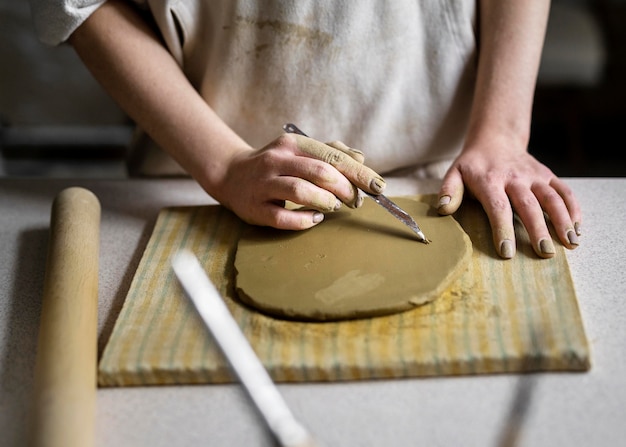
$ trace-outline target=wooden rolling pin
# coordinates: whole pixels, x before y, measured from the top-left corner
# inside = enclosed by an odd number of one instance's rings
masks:
[[[98,272],[100,212],[100,202],[93,193],[83,188],[71,187],[60,192],[53,202],[51,215],[50,234],[43,295],[39,338],[35,372],[35,387],[33,417],[32,445],[38,447],[87,447],[94,444],[94,428],[96,387]]]

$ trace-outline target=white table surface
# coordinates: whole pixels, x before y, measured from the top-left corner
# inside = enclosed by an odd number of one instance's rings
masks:
[[[626,236],[626,179],[567,179],[581,202],[584,213],[581,247],[567,254],[592,352],[592,370],[586,373],[558,373],[367,381],[344,383],[279,385],[281,392],[300,420],[327,446],[502,446],[519,389],[530,389],[528,409],[521,421],[518,446],[626,446]],[[31,401],[51,203],[56,194],[67,186],[85,186],[96,194],[102,203],[99,315],[99,350],[107,341],[159,211],[164,206],[213,203],[191,180],[61,180],[1,179],[0,192],[0,445],[23,446],[28,432],[28,410]],[[99,389],[97,395],[96,446],[274,446],[244,394],[237,385],[145,387]],[[421,183],[390,180],[388,195],[437,191],[437,182]]]

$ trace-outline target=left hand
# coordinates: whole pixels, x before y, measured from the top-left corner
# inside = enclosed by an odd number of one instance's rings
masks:
[[[546,220],[545,214],[552,223],[559,239],[567,248],[572,249],[577,246],[580,233],[581,215],[580,207],[571,189],[548,168],[537,160],[525,150],[511,150],[502,143],[493,143],[477,147],[466,147],[445,175],[439,195],[439,213],[444,214],[453,214],[461,204],[465,189],[481,203],[488,216],[492,230],[494,244],[499,255],[504,258],[512,258],[515,254],[514,211],[518,215],[529,234],[531,243],[535,251],[540,257],[547,258],[554,256],[555,250]]]

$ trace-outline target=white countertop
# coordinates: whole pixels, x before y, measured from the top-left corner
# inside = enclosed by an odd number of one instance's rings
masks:
[[[622,236],[626,219],[626,179],[615,179],[567,179],[581,202],[584,214],[581,246],[567,253],[592,354],[592,370],[586,373],[558,373],[367,381],[346,383],[278,385],[280,390],[300,420],[327,446],[501,446],[519,390],[530,389],[528,409],[520,425],[519,446],[614,446],[626,444],[626,237]],[[100,353],[110,333],[160,209],[166,206],[214,203],[191,180],[63,180],[1,179],[0,188],[0,443],[5,446],[23,446],[28,432],[27,414],[31,397],[51,204],[57,193],[67,186],[83,186],[96,193],[102,204],[99,315],[99,345]],[[191,386],[99,389],[97,397],[96,446],[274,446],[242,390],[236,385]],[[392,195],[437,191],[438,184],[390,180],[387,192]]]

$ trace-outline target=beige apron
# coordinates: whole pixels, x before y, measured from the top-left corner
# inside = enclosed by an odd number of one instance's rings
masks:
[[[294,122],[313,137],[326,141],[338,139],[365,152],[367,164],[381,173],[419,167],[429,175],[441,176],[462,145],[471,105],[476,66],[475,0],[446,1],[408,0],[341,2],[330,0],[301,0],[297,2],[257,1],[146,0],[169,49],[200,94],[225,122],[254,147],[262,147],[279,135],[284,122]],[[162,174],[182,172],[153,158],[152,173]]]

